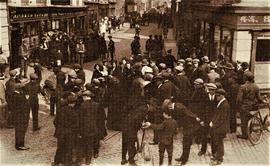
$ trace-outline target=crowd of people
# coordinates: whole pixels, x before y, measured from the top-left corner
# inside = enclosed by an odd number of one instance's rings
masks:
[[[39,58],[45,58],[49,55],[57,54],[56,59],[62,60],[53,66],[57,85],[52,85],[49,81],[45,82],[45,86],[40,88],[40,82],[42,78],[38,61],[34,64],[35,72],[30,74],[30,81],[26,81],[19,76],[24,71],[10,70],[10,79],[5,83],[0,79],[1,102],[5,105],[7,110],[6,123],[8,128],[15,128],[15,149],[20,150],[30,149],[24,145],[24,138],[28,125],[30,109],[33,116],[33,131],[41,130],[38,124],[38,94],[46,95],[45,91],[50,91],[50,114],[55,117],[54,121],[55,131],[54,135],[57,139],[57,148],[54,160],[55,165],[68,165],[85,163],[90,165],[92,157],[99,158],[100,141],[106,137],[108,130],[122,131],[122,164],[136,165],[134,157],[137,152],[135,145],[138,141],[137,133],[142,128],[153,128],[154,134],[152,145],[159,145],[160,165],[163,165],[164,152],[166,148],[169,165],[172,165],[173,143],[173,137],[179,127],[183,127],[183,149],[181,157],[174,159],[183,165],[188,162],[190,150],[194,137],[198,144],[201,144],[201,149],[198,154],[200,156],[206,153],[208,138],[210,134],[212,159],[215,165],[223,163],[224,149],[223,140],[228,132],[236,133],[236,113],[240,110],[241,126],[242,135],[238,138],[247,139],[246,129],[249,113],[257,103],[262,101],[259,94],[259,89],[254,82],[254,76],[249,70],[249,64],[244,62],[236,66],[226,59],[210,61],[207,55],[197,56],[196,54],[186,55],[185,59],[176,59],[171,50],[164,51],[164,40],[155,34],[153,39],[150,34],[145,47],[145,55],[141,53],[140,39],[137,35],[131,45],[131,57],[123,57],[118,63],[115,59],[115,52],[114,43],[110,35],[111,44],[107,47],[104,36],[94,35],[77,43],[75,38],[68,39],[68,35],[59,33],[48,34],[50,41],[48,45],[46,38],[41,46],[43,52]],[[101,63],[95,64],[91,81],[86,79],[82,64],[87,58],[86,53],[88,47],[86,41],[90,44],[94,57],[101,57],[100,51],[110,50],[110,61],[105,57]],[[75,58],[73,67],[67,75],[61,70],[61,66],[66,63],[72,62]],[[41,63],[48,65],[50,60],[40,59]],[[73,46],[66,49],[69,44]],[[53,51],[50,54],[45,51]]]

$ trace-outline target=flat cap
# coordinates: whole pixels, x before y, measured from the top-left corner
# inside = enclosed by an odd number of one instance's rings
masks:
[[[176,71],[182,72],[184,69],[184,67],[179,65],[174,68]]]
[[[210,68],[216,69],[217,67],[216,63],[213,61],[211,61],[209,65]]]
[[[203,84],[204,82],[201,78],[197,78],[194,82],[194,84]]]
[[[250,65],[246,62],[245,62],[241,63],[242,68],[243,67],[247,67],[246,68]]]
[[[200,60],[196,58],[192,60],[192,63],[199,63],[200,61]]]
[[[186,57],[185,62],[192,62],[192,58],[187,58]]]
[[[75,71],[74,70],[70,70],[68,74],[69,77],[73,78],[77,78],[77,75]]]
[[[213,83],[207,83],[206,85],[208,89],[216,90],[217,88],[217,86]]]
[[[166,68],[166,64],[164,63],[160,63],[159,66],[160,68],[165,69]]]
[[[217,89],[215,92],[216,95],[225,95],[226,93],[227,92],[223,89]]]
[[[176,62],[181,63],[183,63],[184,65],[185,61],[184,59],[180,59]]]

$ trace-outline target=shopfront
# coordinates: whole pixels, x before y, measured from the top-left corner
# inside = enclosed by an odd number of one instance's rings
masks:
[[[270,77],[265,73],[270,71],[270,9],[266,7],[257,7],[229,6],[216,6],[209,4],[202,4],[198,5],[191,5],[190,8],[185,10],[185,17],[183,21],[184,23],[181,28],[182,32],[181,32],[184,36],[189,37],[189,40],[197,47],[203,40],[207,45],[207,54],[211,60],[216,60],[221,57],[229,59],[234,62],[249,62],[251,71],[255,73],[255,80],[261,89],[270,89]]]
[[[75,34],[81,35],[85,34],[86,28],[85,21],[87,17],[86,7],[22,7],[11,7],[10,5],[9,10],[11,42],[10,67],[15,68],[19,66],[20,59],[18,53],[19,48],[23,40],[26,42],[28,47],[31,50],[39,46],[42,37],[45,32],[57,30],[65,32],[70,35]]]

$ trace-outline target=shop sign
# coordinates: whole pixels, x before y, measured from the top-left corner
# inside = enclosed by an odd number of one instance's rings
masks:
[[[60,13],[52,13],[53,18],[54,17],[61,16],[73,16],[74,14],[77,15],[84,15],[84,12],[68,13],[62,13],[58,12]]]
[[[25,19],[30,18],[28,19],[39,18],[44,18],[48,17],[48,13],[28,13],[16,14],[12,14],[11,12],[11,19],[14,20],[21,19]]]
[[[238,20],[238,23],[241,24],[265,24],[267,25],[268,24],[269,26],[270,22],[270,15],[266,15],[268,16],[240,16]]]

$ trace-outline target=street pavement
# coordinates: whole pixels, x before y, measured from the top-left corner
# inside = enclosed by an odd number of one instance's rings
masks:
[[[41,128],[41,130],[37,132],[32,132],[32,120],[30,117],[29,127],[26,136],[26,145],[30,147],[30,150],[26,151],[18,151],[14,149],[15,140],[14,129],[0,129],[0,165],[50,165],[54,158],[57,142],[57,140],[53,137],[54,133],[53,117],[49,115],[49,107],[40,95],[40,102],[39,121]],[[226,139],[224,140],[225,152],[224,161],[223,165],[252,165],[256,166],[261,165],[269,165],[269,132],[264,132],[262,140],[259,145],[252,146],[248,141],[237,139],[235,134],[228,134]],[[92,165],[103,166],[120,165],[121,159],[121,132],[113,131],[108,130],[108,136],[101,143],[100,156],[92,161]],[[134,29],[129,29],[128,23],[120,30],[112,33],[113,38],[116,42],[116,50],[117,60],[124,56],[130,56],[130,44],[134,35]],[[194,143],[192,146],[189,161],[187,165],[210,165],[210,145],[208,148],[206,155],[200,157],[196,154],[199,152],[199,146]],[[137,165],[158,165],[158,146],[148,146],[151,154],[151,161],[145,162],[141,154],[137,154]],[[141,38],[142,49],[143,49],[148,35],[161,33],[161,30],[151,23],[149,27],[142,27]],[[174,149],[173,158],[179,157],[182,152],[182,132],[180,128],[178,133],[174,139]],[[100,61],[100,60],[85,64],[84,66],[86,73],[86,82],[89,82],[91,77],[94,64]],[[175,42],[171,38],[165,41],[166,50],[167,49],[172,47],[174,55],[176,53]],[[146,130],[145,144],[151,141],[153,137],[153,132],[150,130]],[[42,72],[44,80],[54,73],[45,69]],[[71,69],[67,66],[62,69],[66,72]],[[164,165],[167,165],[167,155],[165,152],[165,158]],[[142,135],[142,131],[139,131],[139,140],[141,140]],[[238,126],[237,134],[240,134],[240,129]],[[269,110],[261,110],[265,113]],[[180,163],[174,162],[174,166]],[[31,68],[30,72],[34,70]]]

